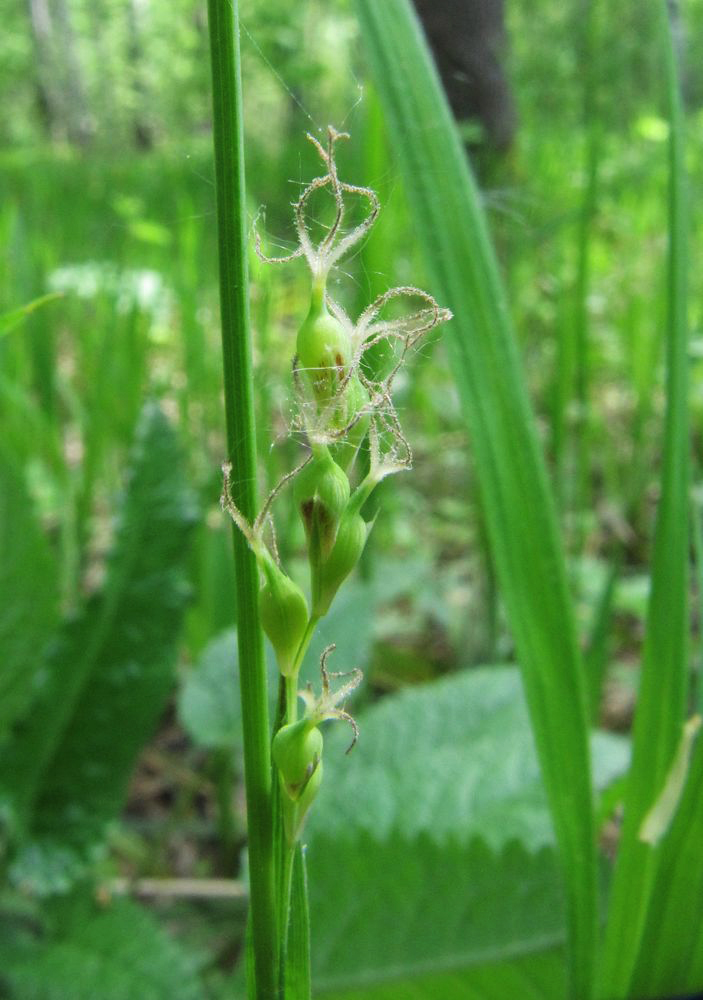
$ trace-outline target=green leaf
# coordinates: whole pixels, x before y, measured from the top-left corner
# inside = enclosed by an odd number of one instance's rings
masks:
[[[670,828],[658,847],[645,847],[657,860],[656,876],[652,887],[646,919],[631,985],[631,995],[642,999],[681,995],[700,990],[703,986],[703,924],[701,920],[701,901],[703,894],[703,740],[699,734],[689,762],[687,779]]]
[[[224,746],[242,748],[241,709],[238,690],[238,662],[236,632],[234,628],[222,632],[210,642],[189,674],[179,694],[178,707],[180,720],[193,740],[202,747],[217,748]]]
[[[683,120],[676,53],[665,0],[660,0],[661,42],[665,52],[670,125],[669,136],[669,233],[666,350],[666,407],[661,487],[655,532],[650,591],[638,702],[633,732],[633,765],[624,802],[624,822],[614,879],[603,955],[602,992],[608,999],[631,996],[629,977],[635,962],[657,866],[657,855],[639,840],[639,829],[655,790],[662,785],[676,751],[683,719],[688,683],[689,495],[688,332],[687,311],[688,231]]]
[[[0,609],[0,744],[4,740],[10,724],[24,712],[30,702],[37,673],[41,666],[44,649],[57,621],[58,613],[58,593],[57,566],[35,514],[22,477],[4,456],[0,453],[0,591],[2,598]]]
[[[385,698],[360,718],[361,736],[351,759],[344,756],[346,732],[332,735],[324,751],[325,778],[308,828],[313,981],[320,992],[375,986],[386,981],[402,983],[419,976],[456,971],[555,947],[565,939],[563,889],[556,861],[553,832],[517,669],[484,667]],[[597,733],[592,743],[597,786],[606,786],[627,767],[627,743],[616,737]]]
[[[576,639],[566,571],[553,502],[523,378],[509,311],[475,184],[422,32],[408,0],[356,0],[372,69],[405,185],[414,229],[425,256],[432,294],[455,314],[447,329],[448,350],[470,436],[490,546],[524,678],[526,694],[565,875],[570,946],[570,994],[580,1000],[592,996],[597,940],[598,886],[589,769],[585,680]]]
[[[422,975],[415,979],[376,985],[353,990],[336,990],[315,995],[323,996],[328,1000],[397,1000],[401,997],[405,1000],[503,1000],[513,997],[523,1000],[562,1000],[566,988],[565,967],[563,949],[552,949],[512,960],[476,966],[468,970],[443,972],[438,974]]]
[[[306,865],[304,853],[299,844],[295,851],[293,863],[290,908],[290,921],[287,946],[285,984],[285,1000],[310,1000],[311,990],[309,905],[308,900]]]
[[[172,687],[176,642],[188,594],[184,574],[188,535],[195,515],[189,493],[184,487],[180,451],[173,431],[157,406],[147,407],[140,422],[104,587],[62,631],[42,669],[42,685],[28,718],[17,728],[0,766],[0,785],[21,819],[37,834],[66,843],[82,843],[101,837],[105,824],[119,812],[136,757],[153,730]]]
[[[329,644],[334,643],[336,647],[331,668],[342,671],[365,666],[370,654],[375,601],[374,588],[358,580],[352,580],[343,587],[335,599],[329,612],[319,624],[304,660],[301,672],[301,687],[308,679],[316,688],[319,683],[321,654]]]
[[[208,748],[235,748],[241,750],[243,743],[241,705],[239,695],[239,672],[236,628],[224,631],[215,637],[206,647],[195,666],[190,672],[179,694],[178,707],[180,720],[193,740],[201,746]],[[273,653],[269,647],[267,659],[269,679],[269,712],[274,715],[278,675]]]
[[[63,297],[63,292],[53,292],[41,296],[27,304],[0,315],[0,338],[1,338],[23,322],[29,316],[37,309],[49,302]]]
[[[25,942],[23,947],[0,947],[2,975],[10,1000],[106,1000],[200,1000],[204,995],[198,983],[194,962],[182,952],[144,909],[128,900],[115,900],[102,909],[87,898],[78,902],[73,899],[63,901],[54,913],[52,932],[42,938]]]

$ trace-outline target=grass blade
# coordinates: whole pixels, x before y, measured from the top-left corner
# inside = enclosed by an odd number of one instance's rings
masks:
[[[682,995],[700,988],[703,981],[703,930],[699,917],[703,886],[703,854],[700,849],[703,838],[703,739],[692,730],[699,718],[690,721],[687,726],[690,735],[696,741],[687,770],[687,779],[670,828],[659,849],[660,855],[638,956],[632,980],[632,995],[642,997]]]
[[[685,185],[683,121],[676,57],[665,0],[661,0],[662,41],[666,55],[669,114],[669,228],[666,384],[667,397],[661,490],[654,541],[649,608],[637,711],[634,728],[633,763],[625,800],[625,819],[612,893],[602,971],[602,993],[609,998],[627,996],[659,856],[637,838],[641,822],[670,766],[678,741],[687,690],[688,574],[689,441],[687,333],[687,211]]]
[[[286,1000],[310,1000],[311,992],[310,948],[310,929],[306,865],[304,851],[298,843],[293,860],[292,882],[290,908],[290,920],[286,958],[285,995]]]
[[[213,120],[216,178],[220,294],[228,459],[232,466],[232,497],[243,516],[252,522],[256,512],[256,448],[248,290],[245,189],[238,14],[238,0],[208,0],[213,92]],[[271,792],[272,788],[266,671],[258,608],[258,574],[254,557],[241,533],[234,527],[236,599],[249,842],[252,930],[257,998],[276,998],[277,949]]]
[[[63,292],[49,293],[37,298],[31,302],[13,310],[0,315],[0,337],[5,335],[18,326],[30,315],[37,309],[41,307],[45,304],[59,298],[63,297]]]
[[[591,995],[597,924],[597,891],[584,678],[578,650],[554,508],[526,394],[504,294],[473,180],[416,18],[406,0],[390,0],[382,4],[361,0],[357,4],[373,70],[401,166],[417,231],[425,252],[433,293],[456,314],[451,327],[449,351],[471,437],[491,546],[519,657],[541,764],[561,854],[568,904],[571,994],[585,1000]]]

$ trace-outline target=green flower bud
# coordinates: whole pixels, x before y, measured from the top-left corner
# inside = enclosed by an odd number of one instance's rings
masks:
[[[310,310],[298,333],[296,347],[299,364],[309,380],[316,398],[321,403],[327,403],[334,397],[346,373],[346,367],[350,363],[352,350],[349,335],[340,322],[328,312],[322,293],[314,294]]]
[[[282,785],[289,798],[299,802],[307,786],[320,766],[323,743],[321,731],[306,718],[296,722],[283,726],[275,735],[272,746],[272,757],[279,771]]]
[[[294,485],[294,497],[301,512],[309,544],[312,538],[322,554],[328,554],[335,539],[339,520],[347,505],[350,495],[350,487],[348,477],[332,458],[328,450],[317,453],[300,474]]]
[[[323,775],[323,764],[321,759],[317,766],[303,789],[292,810],[284,812],[284,825],[286,834],[290,843],[295,843],[300,835],[308,812],[321,786]]]
[[[264,583],[259,592],[259,603],[262,626],[273,646],[281,673],[285,676],[291,676],[294,670],[295,658],[308,624],[308,606],[303,592],[275,563],[270,557],[266,556],[260,562],[265,578]]]
[[[367,390],[355,374],[349,381],[344,393],[333,422],[335,429],[340,430],[349,428],[344,437],[339,443],[330,446],[330,451],[338,465],[346,471],[350,466],[369,428],[370,418],[369,395]]]
[[[348,510],[340,522],[334,546],[320,568],[314,610],[313,614],[321,616],[327,613],[332,601],[340,586],[359,561],[367,538],[367,524],[356,510]]]

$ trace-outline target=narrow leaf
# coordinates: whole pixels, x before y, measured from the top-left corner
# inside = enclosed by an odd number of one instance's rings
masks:
[[[558,839],[566,890],[571,957],[570,991],[579,1000],[590,998],[597,939],[598,888],[590,785],[585,682],[577,646],[563,554],[557,532],[555,510],[522,376],[508,308],[473,179],[417,20],[407,0],[356,1],[374,75],[405,182],[417,236],[425,253],[433,294],[456,315],[447,333],[450,357],[469,430],[491,548],[520,662],[540,760]]]
[[[625,799],[625,816],[609,911],[602,972],[602,994],[610,1000],[630,996],[629,981],[647,911],[658,856],[639,840],[640,825],[656,790],[662,786],[678,745],[688,680],[688,585],[689,443],[687,329],[687,209],[686,205],[683,122],[676,57],[665,0],[661,0],[662,45],[666,55],[669,114],[669,196],[668,317],[666,335],[666,403],[661,488],[653,550],[650,596],[638,702],[634,727],[633,765]]]
[[[700,991],[703,986],[703,922],[701,918],[701,901],[703,897],[703,749],[703,741],[699,736],[692,753],[685,785],[669,830],[656,848],[648,848],[657,858],[657,867],[629,995],[642,999],[679,996]]]
[[[63,297],[63,292],[49,293],[37,298],[29,303],[10,311],[0,315],[0,338],[4,336],[21,323],[36,310],[47,303]]]
[[[307,877],[304,851],[298,846],[295,853],[293,864],[290,910],[290,919],[286,958],[285,1000],[310,1000],[311,992],[310,951],[310,928],[308,902]]]
[[[682,736],[670,770],[667,775],[663,789],[644,819],[639,834],[640,840],[653,846],[657,845],[666,833],[677,810],[684,788],[688,774],[690,758],[698,731],[701,725],[701,716],[693,716],[684,726]]]

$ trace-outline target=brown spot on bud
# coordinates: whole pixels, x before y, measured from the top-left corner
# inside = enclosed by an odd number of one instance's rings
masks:
[[[313,512],[315,504],[313,499],[309,499],[301,503],[301,511],[302,517],[306,525],[309,529],[311,528]]]

